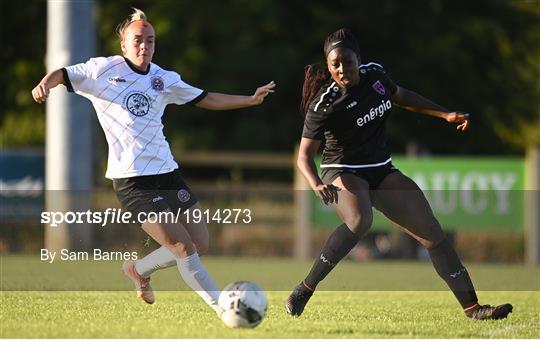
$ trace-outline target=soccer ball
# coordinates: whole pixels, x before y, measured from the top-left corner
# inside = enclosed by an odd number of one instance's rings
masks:
[[[238,281],[227,285],[221,293],[218,300],[218,305],[222,308],[223,312],[220,317],[226,325],[232,328],[253,328],[260,324],[264,318],[266,314],[268,303],[267,298],[263,290],[255,283],[247,281]]]

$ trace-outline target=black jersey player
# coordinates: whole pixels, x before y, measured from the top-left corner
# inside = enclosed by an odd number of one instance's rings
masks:
[[[391,108],[395,105],[416,112],[441,118],[450,123],[456,123],[459,130],[466,130],[469,126],[469,114],[462,112],[450,111],[411,91],[397,85],[389,78],[381,65],[373,62],[361,64],[359,47],[353,34],[347,29],[341,29],[328,36],[324,45],[327,67],[317,71],[312,64],[306,67],[301,110],[305,115],[304,126],[297,164],[312,188],[325,204],[333,204],[344,223],[331,234],[307,276],[291,293],[285,304],[288,314],[299,316],[319,283],[356,244],[361,237],[366,234],[372,223],[372,207],[376,208],[388,218],[421,243],[428,251],[435,269],[453,292],[469,318],[476,319],[504,319],[512,310],[512,305],[506,304],[494,307],[479,304],[471,279],[433,213],[424,195],[416,184],[392,165],[391,154],[387,143],[386,124]],[[321,166],[321,177],[317,173],[314,158],[324,138],[325,142]]]

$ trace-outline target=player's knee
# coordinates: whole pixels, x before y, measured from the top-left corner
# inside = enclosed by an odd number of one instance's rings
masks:
[[[195,248],[191,242],[172,242],[166,246],[168,246],[168,247],[175,256],[175,257],[179,258],[183,258],[188,256],[194,253],[195,249]]]
[[[433,248],[436,244],[433,241],[424,239],[419,239],[421,240],[418,240],[422,247],[423,247],[429,250],[429,249]]]
[[[430,234],[428,238],[419,238],[418,240],[421,245],[428,250],[435,247],[441,243],[445,238],[445,234],[444,234],[441,229],[440,233],[439,231],[435,231]]]
[[[361,214],[359,213],[354,214],[348,217],[344,221],[351,230],[353,232],[359,237],[363,236],[368,232],[371,227],[373,220],[373,216],[371,212],[366,212]]]
[[[209,248],[209,246],[208,242],[195,242],[195,246],[196,250],[199,255],[204,255],[208,252]]]

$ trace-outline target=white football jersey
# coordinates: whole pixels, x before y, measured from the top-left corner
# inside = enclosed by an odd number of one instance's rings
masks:
[[[122,56],[92,58],[85,63],[68,66],[63,69],[65,82],[68,89],[89,99],[93,104],[109,145],[108,166],[105,176],[110,179],[167,173],[179,167],[174,160],[168,143],[163,133],[162,115],[166,106],[171,103],[181,105],[187,103],[196,103],[204,98],[207,92],[183,82],[178,73],[165,70],[152,62],[147,72],[138,71]]]

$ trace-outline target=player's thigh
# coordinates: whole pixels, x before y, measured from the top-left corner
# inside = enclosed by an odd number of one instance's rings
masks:
[[[177,257],[193,253],[193,246],[191,238],[185,227],[180,223],[173,221],[170,207],[167,197],[167,191],[161,190],[160,183],[167,175],[156,175],[117,179],[113,180],[113,186],[122,207],[133,214],[143,230],[157,242],[171,250]]]
[[[200,254],[204,254],[208,251],[209,243],[209,235],[208,228],[206,222],[204,218],[197,219],[193,218],[193,211],[198,210],[201,214],[197,213],[197,216],[204,216],[202,209],[198,202],[188,209],[189,218],[187,214],[182,214],[181,220],[183,225],[185,226],[191,238],[195,244],[199,253]]]
[[[177,168],[173,172],[161,175],[159,178],[159,188],[164,197],[166,202],[172,211],[182,213],[194,206],[198,201],[196,196],[184,180]]]
[[[197,198],[182,177],[179,171],[175,170],[173,172],[160,177],[160,187],[167,203],[170,208],[179,216],[179,220],[186,229],[200,254],[206,253],[209,241],[208,229],[204,218],[197,219],[193,218],[195,209],[201,212],[195,216],[203,216],[200,205]]]
[[[361,178],[351,173],[343,173],[331,183],[341,189],[338,193],[338,202],[334,205],[338,214],[345,224],[355,233],[361,237],[368,231],[371,226],[373,217],[372,214],[371,202],[369,194],[369,184]]]
[[[182,257],[186,255],[190,255],[194,251],[193,242],[189,233],[182,223],[179,223],[144,221],[141,226],[144,231],[158,243],[166,247],[170,250],[178,257]],[[167,213],[171,211],[168,209],[163,212]]]
[[[415,182],[411,179],[398,171],[390,174],[384,179],[376,190],[371,191],[371,199],[374,207],[383,213],[386,217],[399,226],[405,231],[427,247],[437,243],[444,238],[444,233],[431,208],[424,194]]]

